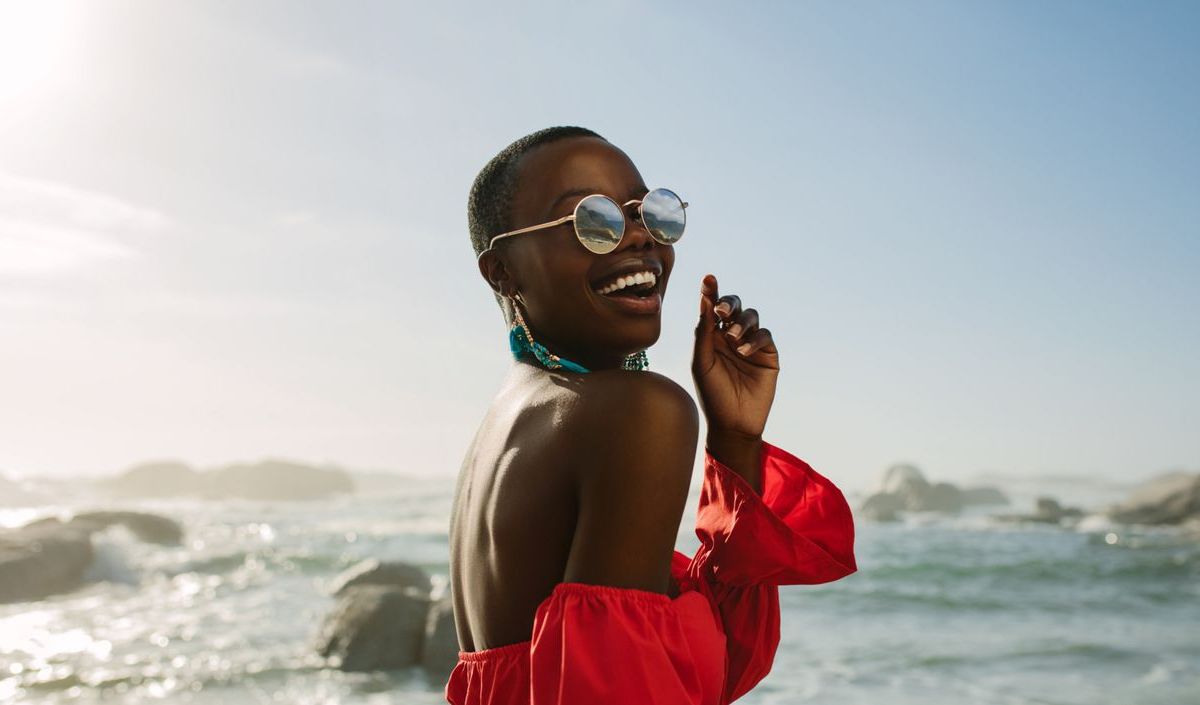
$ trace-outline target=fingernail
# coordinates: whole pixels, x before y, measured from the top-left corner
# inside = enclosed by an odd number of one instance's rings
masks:
[[[720,303],[714,308],[714,312],[723,317],[728,316],[730,312],[731,308],[727,303]]]
[[[741,324],[737,324],[735,323],[726,330],[726,334],[736,340],[742,333],[742,328]]]
[[[743,355],[747,355],[750,351],[751,346],[750,343],[745,343],[737,347],[738,352]]]

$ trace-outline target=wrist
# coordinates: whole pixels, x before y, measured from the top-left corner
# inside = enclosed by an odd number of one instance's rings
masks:
[[[706,436],[705,450],[712,457],[742,477],[757,492],[761,492],[761,465],[762,437],[758,434],[750,434],[734,431],[710,429]]]

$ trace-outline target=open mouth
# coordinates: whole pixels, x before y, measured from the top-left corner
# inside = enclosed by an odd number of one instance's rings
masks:
[[[609,281],[602,286],[594,287],[594,291],[601,295],[612,298],[647,298],[658,292],[658,278],[653,272],[644,271],[618,277]]]

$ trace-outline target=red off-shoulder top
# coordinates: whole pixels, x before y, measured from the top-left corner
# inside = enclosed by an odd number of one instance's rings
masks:
[[[779,585],[826,583],[847,576],[857,569],[853,550],[854,529],[851,511],[841,491],[829,480],[786,451],[763,440],[761,496],[742,477],[707,453],[695,530],[702,543],[692,558],[675,550],[670,573],[681,589],[677,598],[645,590],[571,582],[558,583],[536,611],[530,640],[472,652],[461,651],[443,692],[450,705],[727,705],[747,692],[769,673],[780,638]]]

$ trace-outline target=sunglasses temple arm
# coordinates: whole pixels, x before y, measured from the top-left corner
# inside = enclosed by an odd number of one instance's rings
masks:
[[[574,219],[575,215],[571,214],[554,221],[545,223],[508,232],[495,236],[489,241],[489,250],[496,240],[506,237],[547,228],[553,227]]]

